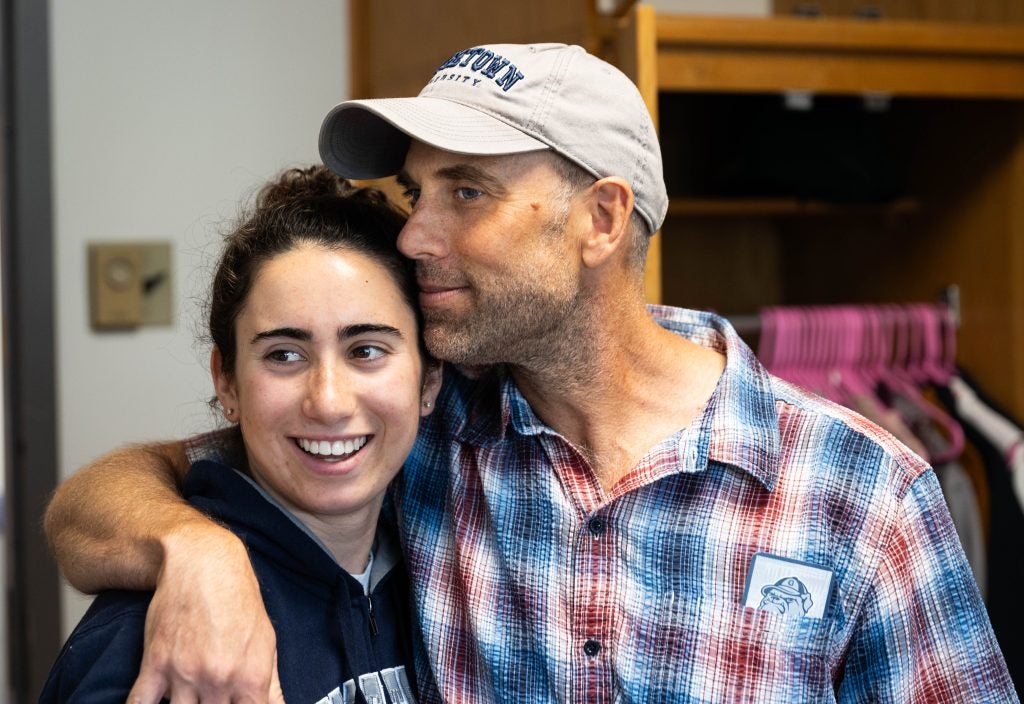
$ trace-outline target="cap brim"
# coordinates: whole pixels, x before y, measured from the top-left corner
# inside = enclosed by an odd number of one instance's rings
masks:
[[[321,157],[326,165],[345,178],[370,179],[396,174],[401,170],[411,139],[454,153],[485,155],[511,154],[549,149],[548,145],[486,113],[449,100],[425,97],[412,97],[347,101],[336,106],[326,117],[320,130],[319,145]]]

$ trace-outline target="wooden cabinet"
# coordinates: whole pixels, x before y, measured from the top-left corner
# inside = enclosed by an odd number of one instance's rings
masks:
[[[671,201],[669,217],[652,249],[647,280],[649,298],[674,305],[715,309],[728,315],[754,313],[762,305],[929,301],[951,283],[961,290],[960,360],[999,401],[1024,417],[1024,25],[779,17],[763,19],[657,15],[649,6],[638,5],[618,25],[612,58],[636,80],[658,122]]]
[[[960,360],[996,399],[1024,418],[1024,29],[1016,1],[990,0],[987,14],[962,15],[963,4],[933,0],[903,1],[903,17],[930,16],[936,20],[876,20],[783,17],[757,18],[662,15],[640,3],[619,20],[598,16],[593,2],[548,3],[540,0],[486,5],[459,0],[429,3],[352,0],[353,96],[368,97],[415,94],[439,62],[458,49],[485,42],[560,41],[578,43],[616,63],[636,80],[659,126],[671,199],[669,218],[651,249],[646,284],[650,300],[682,306],[712,308],[728,315],[753,313],[766,304],[932,301],[950,283],[961,291]],[[834,136],[854,134],[862,141],[843,146]],[[811,103],[808,111],[785,110],[786,96],[795,105]],[[836,146],[832,161],[817,159]],[[778,13],[790,9],[777,0]]]
[[[795,0],[773,0],[773,12],[778,15],[790,15],[796,13],[819,13],[824,16],[847,17],[862,16],[889,19],[917,19],[959,22],[984,22],[989,23],[1012,22],[1024,22],[1024,3],[1016,0]]]
[[[520,0],[510,3],[484,3],[465,0],[349,0],[353,98],[371,98],[416,95],[441,63],[457,51],[484,43],[532,43],[549,41],[578,44],[591,48],[598,31],[596,25],[598,17],[594,4],[585,1],[553,2],[546,0]]]

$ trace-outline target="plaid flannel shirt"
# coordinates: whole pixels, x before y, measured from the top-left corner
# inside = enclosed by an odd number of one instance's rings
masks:
[[[787,702],[1017,702],[1017,697],[933,472],[920,458],[866,419],[769,375],[726,322],[710,314],[652,305],[653,316],[666,328],[727,355],[726,370],[705,410],[691,425],[654,447],[609,494],[603,491],[578,450],[537,418],[510,378],[500,368],[472,381],[449,369],[436,411],[426,421],[404,472],[394,486],[419,620],[420,702]],[[835,585],[823,618],[789,619],[743,605],[749,563],[758,552],[823,566],[833,572]],[[191,458],[223,456],[215,435],[192,440]]]
[[[933,471],[916,455],[866,419],[769,375],[728,324],[714,315],[664,307],[650,308],[661,326],[727,355],[727,367],[705,411],[688,427],[654,447],[609,494],[602,489],[579,451],[537,418],[508,375],[498,368],[474,381],[449,371],[435,413],[427,419],[396,489],[423,644],[419,682],[434,680],[445,702],[893,702],[1018,701]],[[835,587],[823,618],[790,619],[743,605],[743,595],[751,560],[757,552],[824,566],[834,574]]]

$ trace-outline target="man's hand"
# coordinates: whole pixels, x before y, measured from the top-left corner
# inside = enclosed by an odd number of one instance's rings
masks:
[[[155,593],[147,614],[144,652],[140,673],[128,698],[129,704],[152,704],[165,697],[176,702],[229,703],[249,703],[284,702],[276,666],[276,639],[245,549],[239,539],[225,529],[193,526],[174,533],[164,540],[164,558]]]
[[[171,442],[123,448],[98,459],[60,485],[47,511],[44,526],[62,568],[74,586],[88,593],[111,588],[156,590],[147,615],[144,653],[139,676],[127,700],[133,703],[152,704],[167,696],[176,702],[284,702],[276,669],[276,639],[244,546],[236,536],[185,502],[176,487],[190,469],[183,442]]]

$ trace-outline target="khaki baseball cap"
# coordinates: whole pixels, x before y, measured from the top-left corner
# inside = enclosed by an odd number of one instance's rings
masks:
[[[417,97],[342,101],[325,118],[318,141],[323,162],[342,177],[364,179],[393,175],[401,171],[411,138],[449,152],[478,155],[503,155],[551,149],[572,161],[597,178],[618,176],[628,180],[635,194],[635,207],[653,233],[662,225],[668,204],[659,143],[651,117],[634,83],[614,66],[587,53],[582,47],[559,44],[496,44],[459,51],[441,65]]]

